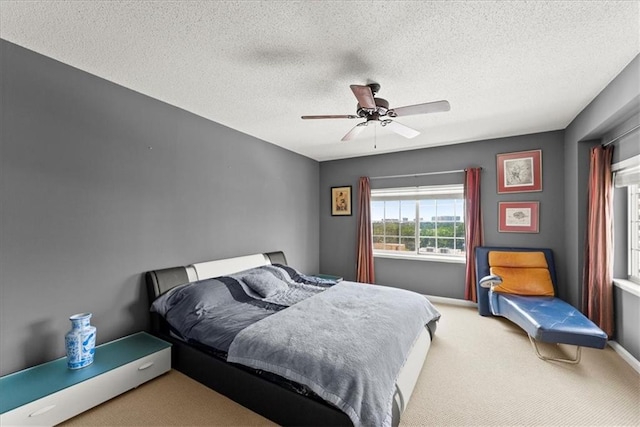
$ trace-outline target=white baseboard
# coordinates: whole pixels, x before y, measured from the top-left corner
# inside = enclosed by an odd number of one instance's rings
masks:
[[[624,360],[637,372],[640,373],[640,361],[639,361],[621,345],[615,341],[608,341],[609,346],[613,348],[621,357]]]
[[[423,295],[430,301],[434,303],[439,303],[443,304],[456,305],[470,307],[477,307],[477,303],[470,301],[453,298],[443,297],[439,296]]]

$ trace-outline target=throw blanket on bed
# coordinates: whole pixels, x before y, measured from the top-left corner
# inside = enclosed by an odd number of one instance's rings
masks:
[[[425,297],[413,292],[392,288],[348,282],[342,282],[326,290],[257,322],[238,333],[231,344],[227,361],[269,371],[307,386],[324,399],[334,404],[349,416],[355,426],[390,426],[392,419],[392,401],[397,378],[416,339],[426,324],[441,316]]]

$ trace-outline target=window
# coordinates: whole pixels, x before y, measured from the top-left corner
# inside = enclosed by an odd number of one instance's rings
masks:
[[[458,259],[464,260],[465,242],[464,205],[463,184],[450,185],[386,189],[373,189],[371,193],[371,212],[374,255],[418,256],[423,258]]]
[[[628,235],[629,257],[628,263],[629,267],[629,280],[634,282],[640,284],[640,184],[637,184],[628,186],[628,204],[629,210],[628,217],[629,221],[628,228]]]
[[[627,238],[628,256],[627,260],[628,274],[628,280],[635,283],[640,284],[640,155],[638,155],[611,166],[615,174],[614,182],[616,187],[627,187],[627,203],[628,209],[627,220]]]

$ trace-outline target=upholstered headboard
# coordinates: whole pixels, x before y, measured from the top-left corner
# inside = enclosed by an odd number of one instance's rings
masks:
[[[250,255],[192,264],[187,266],[181,266],[150,271],[146,273],[146,281],[150,304],[159,296],[176,286],[191,282],[235,273],[252,268],[265,265],[276,264],[281,264],[286,265],[287,263],[284,253],[280,252],[274,252]]]

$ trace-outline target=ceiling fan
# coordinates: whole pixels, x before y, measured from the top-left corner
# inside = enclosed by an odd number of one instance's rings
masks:
[[[448,101],[444,100],[401,107],[393,108],[389,109],[389,104],[387,100],[380,98],[376,98],[375,95],[380,89],[380,85],[376,83],[372,83],[365,85],[350,85],[351,89],[358,101],[356,115],[311,115],[301,116],[302,119],[355,119],[362,118],[367,120],[359,123],[346,134],[341,141],[347,141],[354,138],[371,122],[378,122],[383,126],[396,133],[407,138],[412,138],[420,134],[418,131],[390,119],[396,117],[420,114],[449,111],[451,106]]]

